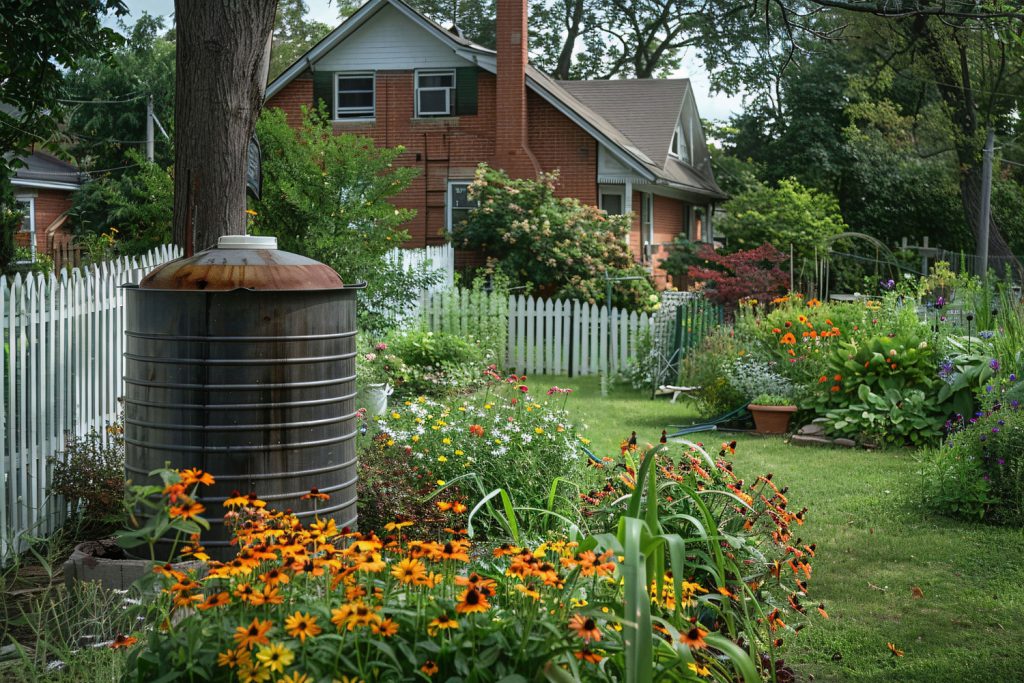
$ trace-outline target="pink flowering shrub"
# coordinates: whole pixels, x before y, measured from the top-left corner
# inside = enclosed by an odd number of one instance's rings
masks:
[[[605,303],[606,291],[604,272],[612,276],[638,276],[642,279],[613,283],[613,305],[635,310],[645,310],[652,305],[653,287],[647,271],[635,261],[626,241],[633,220],[630,215],[608,215],[596,207],[583,204],[576,199],[555,197],[558,172],[543,174],[534,180],[511,179],[501,171],[480,165],[468,193],[479,205],[461,225],[454,226],[453,242],[457,247],[477,250],[496,260],[496,266],[516,284],[532,283],[541,296],[576,299],[599,304]]]

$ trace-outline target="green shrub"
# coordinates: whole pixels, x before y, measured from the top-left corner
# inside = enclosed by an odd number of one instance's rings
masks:
[[[708,416],[718,415],[733,410],[750,399],[743,391],[737,390],[729,380],[729,371],[740,356],[741,349],[729,329],[720,328],[704,339],[701,345],[686,356],[681,364],[680,373],[680,384],[686,386],[699,386],[700,390],[697,394],[698,404],[703,415]]]
[[[92,430],[82,437],[68,437],[64,450],[50,459],[53,470],[49,491],[51,495],[63,496],[70,509],[72,522],[81,525],[83,533],[101,535],[108,533],[122,524],[125,510],[125,457],[123,431],[119,423],[108,425],[106,440],[97,430]]]
[[[432,332],[416,327],[388,336],[387,345],[389,352],[401,360],[401,370],[392,376],[398,397],[443,396],[470,389],[482,382],[481,368],[486,366],[485,355],[479,347],[455,335],[442,332]]]
[[[943,514],[976,519],[985,518],[996,522],[1018,525],[1024,523],[1024,451],[1021,446],[1024,441],[1024,413],[1018,400],[1012,399],[999,409],[959,423],[955,431],[942,446],[925,454],[923,465],[924,502],[930,507]]]

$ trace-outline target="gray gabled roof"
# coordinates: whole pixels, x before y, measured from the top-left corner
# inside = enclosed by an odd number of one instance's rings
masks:
[[[710,167],[704,160],[707,150],[702,140],[693,140],[693,164],[683,162],[669,155],[669,148],[680,117],[685,118],[692,113],[686,110],[687,98],[691,96],[689,79],[616,79],[612,80],[558,81],[558,85],[590,109],[596,112],[618,130],[647,158],[659,177],[671,182],[721,198],[726,196],[714,180]]]
[[[62,186],[62,189],[76,189],[81,185],[83,174],[73,165],[45,152],[37,150],[28,155],[17,157],[24,164],[17,168],[12,179],[18,185],[33,187]]]
[[[689,87],[688,79],[638,79],[606,81],[557,81],[529,64],[526,73],[527,86],[603,144],[618,158],[645,180],[720,200],[727,196],[715,183],[708,164],[695,168],[668,156],[668,148]],[[401,0],[369,0],[339,26],[269,84],[266,93],[268,99],[308,68],[315,68],[315,63],[386,5],[391,5],[460,54],[487,71],[496,72],[496,53],[442,27]],[[701,139],[694,152],[708,154]]]

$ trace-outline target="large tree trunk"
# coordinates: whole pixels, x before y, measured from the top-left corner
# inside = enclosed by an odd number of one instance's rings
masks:
[[[175,0],[176,26],[176,56],[175,125],[178,134],[176,140],[174,210],[174,242],[188,252],[199,251],[215,245],[220,235],[245,234],[247,147],[262,105],[265,83],[264,60],[275,18],[276,0]]]

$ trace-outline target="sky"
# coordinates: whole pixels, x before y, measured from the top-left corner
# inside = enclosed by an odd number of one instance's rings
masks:
[[[673,74],[674,77],[685,77],[690,79],[698,110],[702,118],[724,121],[732,115],[740,112],[742,108],[742,98],[738,95],[731,96],[720,93],[712,94],[710,83],[697,55],[693,51],[684,54],[683,65],[679,71]],[[126,21],[130,24],[144,11],[152,15],[167,17],[166,25],[170,26],[173,9],[173,0],[126,0],[132,18]],[[338,25],[337,6],[332,0],[306,0],[309,11],[308,17],[333,26]]]

